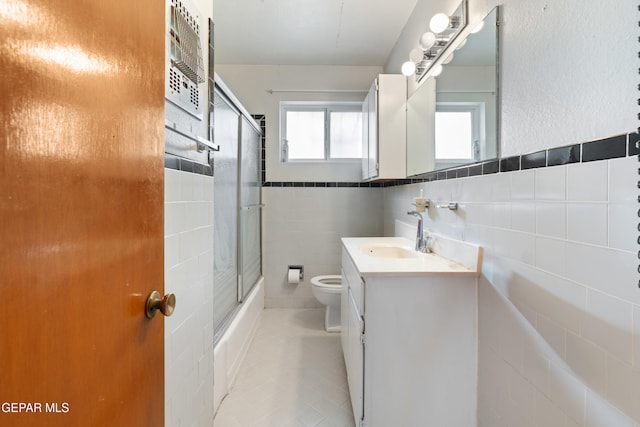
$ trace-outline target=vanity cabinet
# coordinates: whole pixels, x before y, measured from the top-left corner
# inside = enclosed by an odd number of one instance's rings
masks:
[[[341,320],[342,345],[353,412],[356,420],[356,427],[363,416],[363,379],[364,371],[363,367],[364,359],[364,322],[362,314],[362,298],[363,282],[353,263],[344,250],[342,256],[342,271]]]
[[[350,255],[348,245],[343,244],[342,259],[343,290],[342,295],[342,342],[351,399],[356,426],[377,427],[399,426],[408,427],[438,426],[457,427],[471,427],[476,425],[476,379],[477,373],[476,276],[448,274],[411,274],[391,272],[371,274],[360,270]]]
[[[406,113],[407,79],[402,75],[388,75],[384,74],[377,77],[371,87],[362,105],[363,117],[363,148],[362,175],[364,180],[391,179],[402,179],[406,177]]]

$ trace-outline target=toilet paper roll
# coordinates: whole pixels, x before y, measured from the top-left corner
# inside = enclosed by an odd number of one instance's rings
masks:
[[[300,281],[300,270],[298,269],[289,269],[288,272],[288,283],[291,284],[298,284]]]

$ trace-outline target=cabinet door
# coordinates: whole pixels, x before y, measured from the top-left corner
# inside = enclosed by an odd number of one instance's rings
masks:
[[[364,381],[364,347],[361,339],[363,327],[363,321],[351,292],[349,288],[349,332],[347,372],[349,388],[355,422],[357,426],[364,415],[363,401]]]
[[[378,177],[378,113],[378,84],[377,79],[372,86],[367,97],[368,103],[368,120],[367,118],[368,126],[368,178]]]
[[[348,363],[348,344],[350,331],[349,328],[350,320],[349,313],[349,284],[347,276],[343,269],[342,274],[341,305],[341,340],[343,353],[345,364]]]
[[[362,179],[366,180],[370,177],[369,174],[369,127],[368,123],[369,117],[369,95],[368,93],[362,104],[362,156],[361,167]]]
[[[363,151],[362,168],[362,179],[368,179],[375,178],[378,174],[378,159],[377,100],[377,79],[371,87],[362,105],[362,123],[363,127],[362,142]]]

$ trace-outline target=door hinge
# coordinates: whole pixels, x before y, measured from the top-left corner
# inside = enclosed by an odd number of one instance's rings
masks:
[[[365,332],[361,333],[360,340],[362,345],[364,346],[366,341],[365,334],[363,333]]]

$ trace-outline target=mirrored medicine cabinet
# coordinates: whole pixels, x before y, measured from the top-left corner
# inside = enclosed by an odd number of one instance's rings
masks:
[[[442,73],[436,77],[426,76],[407,100],[407,176],[412,177],[438,170],[447,169],[497,158],[499,154],[499,71],[498,28],[499,12],[497,6],[485,18],[455,49],[445,53]]]

